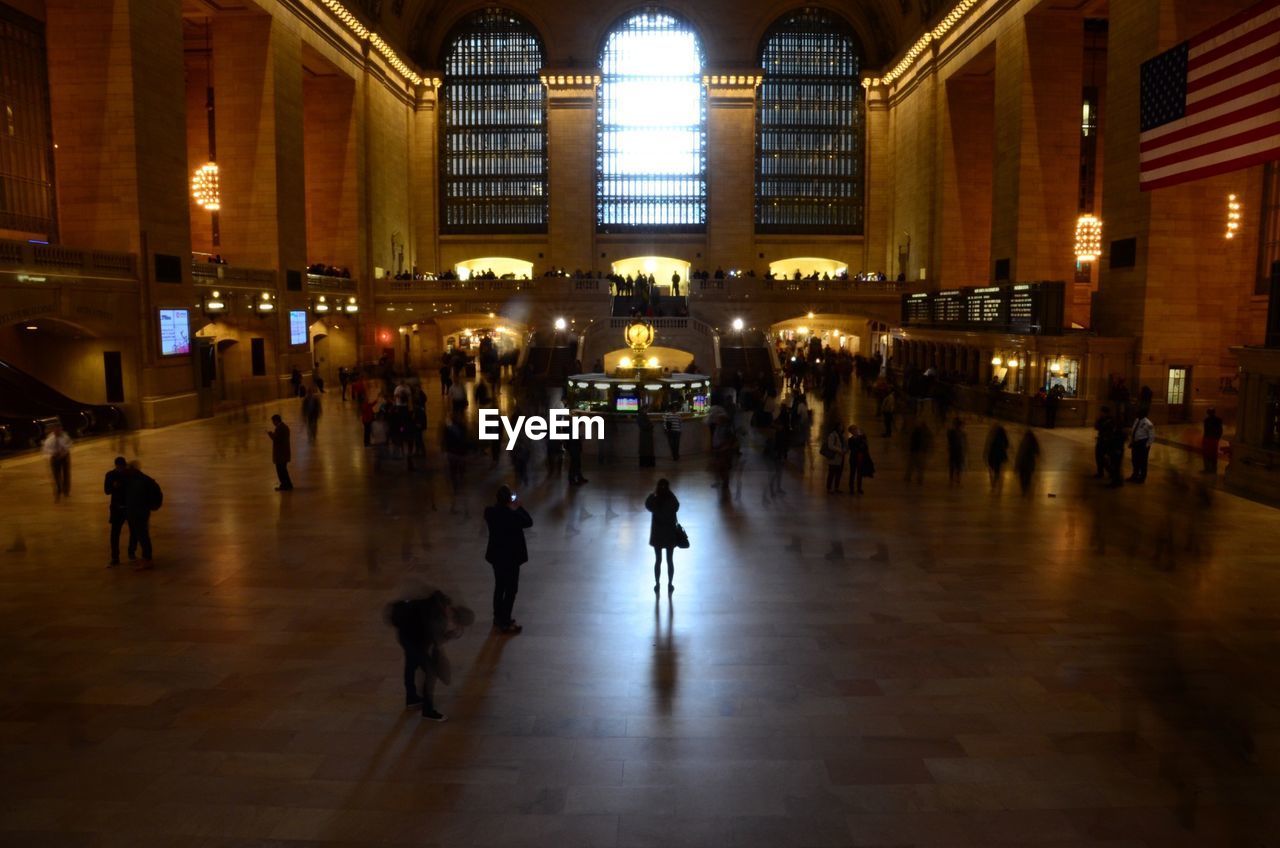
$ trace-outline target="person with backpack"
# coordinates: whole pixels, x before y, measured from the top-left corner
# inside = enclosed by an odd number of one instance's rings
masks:
[[[104,494],[110,496],[109,509],[110,541],[111,558],[108,567],[118,566],[120,562],[120,550],[119,546],[121,531],[127,522],[126,497],[126,485],[128,481],[129,467],[125,458],[117,456],[114,461],[114,467],[106,473],[104,480]],[[135,549],[131,541],[130,548]]]
[[[124,505],[130,536],[128,547],[128,557],[132,560],[136,559],[137,547],[141,547],[142,560],[134,566],[135,570],[149,570],[153,568],[153,549],[149,528],[150,514],[162,507],[163,493],[155,480],[142,472],[137,460],[130,462],[124,484]]]
[[[448,718],[434,707],[434,686],[437,679],[446,685],[451,684],[451,666],[443,648],[446,642],[459,638],[475,618],[474,611],[456,604],[440,590],[427,589],[423,594],[393,602],[386,607],[385,619],[394,628],[404,656],[404,682],[407,708],[421,707],[421,717],[439,723]],[[416,678],[419,669],[424,673],[422,691],[419,695]]]

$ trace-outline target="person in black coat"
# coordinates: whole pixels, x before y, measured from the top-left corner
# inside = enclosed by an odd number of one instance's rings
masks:
[[[529,559],[523,531],[532,526],[532,518],[507,486],[498,488],[495,504],[485,509],[484,516],[489,535],[485,558],[492,565],[495,581],[493,604],[494,627],[504,633],[519,633],[523,629],[512,616],[514,602],[518,589],[520,566]]]
[[[474,622],[474,613],[468,608],[455,605],[449,597],[439,590],[427,589],[419,596],[399,600],[387,605],[385,618],[394,627],[404,655],[404,681],[407,708],[421,705],[423,718],[439,722],[446,721],[446,716],[435,709],[433,699],[436,678],[448,686],[451,681],[451,668],[444,650],[445,642],[458,638],[466,627]],[[417,693],[416,676],[418,669],[424,670],[423,694]]]
[[[119,541],[122,529],[127,522],[127,512],[125,506],[125,487],[128,475],[128,464],[124,457],[115,457],[113,469],[107,472],[104,479],[104,494],[110,496],[109,511],[110,537],[110,548],[111,556],[109,567],[116,566],[120,563]],[[130,549],[136,549],[131,542]]]
[[[130,534],[128,553],[130,559],[134,559],[137,547],[141,546],[142,561],[135,566],[135,570],[147,570],[153,567],[152,557],[153,551],[149,528],[150,513],[159,507],[162,501],[162,495],[159,486],[155,480],[142,472],[137,461],[129,464],[124,480],[124,506]]]
[[[674,575],[673,550],[680,543],[681,532],[677,519],[679,501],[671,491],[669,482],[666,478],[658,480],[655,491],[646,497],[645,508],[652,513],[649,544],[654,548],[655,555],[654,572],[655,577],[654,592],[658,594],[661,574],[662,550],[666,552],[669,594],[674,591],[673,579]]]

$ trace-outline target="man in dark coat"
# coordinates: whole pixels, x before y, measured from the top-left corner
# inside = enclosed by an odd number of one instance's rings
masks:
[[[523,531],[532,526],[532,519],[508,487],[503,486],[498,489],[495,504],[485,509],[484,516],[489,535],[485,558],[492,565],[495,581],[493,601],[494,627],[504,633],[515,634],[523,629],[512,617],[513,606],[518,587],[520,566],[529,559]]]
[[[277,491],[290,491],[293,487],[287,466],[291,459],[290,432],[288,427],[278,413],[271,417],[274,429],[266,432],[272,441],[272,460],[276,468],[279,484],[276,488]]]
[[[155,480],[142,472],[137,461],[130,463],[124,478],[124,507],[130,534],[128,554],[130,559],[134,559],[137,547],[141,546],[142,560],[135,566],[135,570],[148,570],[153,567],[152,556],[153,552],[149,528],[150,513],[159,508],[162,502],[162,494],[159,486]]]
[[[129,471],[127,461],[122,457],[115,457],[113,469],[106,473],[104,481],[104,494],[110,496],[109,511],[110,537],[110,548],[111,556],[109,567],[119,565],[120,561],[119,542],[122,529],[127,521],[127,512],[125,508],[125,488]]]
[[[474,613],[468,608],[455,605],[449,597],[439,590],[427,589],[419,596],[396,601],[388,605],[385,618],[395,629],[404,654],[404,681],[407,708],[421,706],[423,718],[439,722],[446,721],[446,716],[435,709],[433,699],[435,680],[439,680],[448,686],[451,681],[451,669],[444,647],[445,642],[459,637],[474,620]],[[417,693],[416,674],[420,668],[424,673],[422,694]]]

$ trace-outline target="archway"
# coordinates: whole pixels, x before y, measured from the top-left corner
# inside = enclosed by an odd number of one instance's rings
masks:
[[[847,263],[834,259],[815,257],[794,257],[771,262],[769,268],[771,274],[778,278],[794,278],[798,270],[802,278],[812,277],[815,273],[819,278],[825,275],[834,278],[848,272]]]
[[[492,274],[495,278],[523,279],[532,277],[533,263],[528,261],[510,257],[480,257],[459,262],[454,267],[455,272],[460,280],[468,280],[474,276]]]
[[[691,266],[690,262],[676,258],[660,256],[637,256],[614,261],[611,266],[613,273],[624,277],[628,276],[635,277],[641,274],[652,275],[657,285],[668,286],[674,273],[678,273],[682,281],[688,281]]]

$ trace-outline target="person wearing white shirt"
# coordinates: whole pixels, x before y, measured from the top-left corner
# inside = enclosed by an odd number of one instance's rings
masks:
[[[42,442],[42,451],[50,460],[50,465],[54,482],[55,496],[55,501],[59,501],[64,496],[70,496],[70,454],[72,441],[58,422],[52,425],[49,435]]]
[[[1134,423],[1131,433],[1131,451],[1132,473],[1128,480],[1137,483],[1144,483],[1147,476],[1149,455],[1151,446],[1154,440],[1154,424],[1143,414]]]

